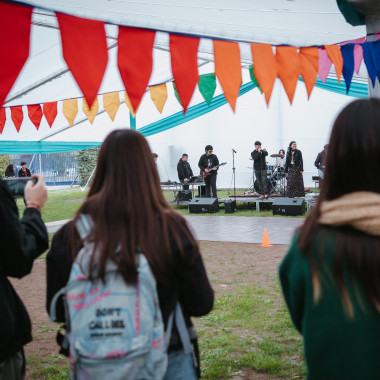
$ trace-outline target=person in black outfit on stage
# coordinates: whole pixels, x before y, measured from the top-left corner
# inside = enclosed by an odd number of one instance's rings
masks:
[[[285,165],[284,164],[285,173],[287,176],[287,196],[292,198],[293,197],[305,197],[303,175],[303,163],[302,152],[297,149],[297,144],[295,141],[291,141],[288,148]]]
[[[328,148],[328,144],[326,144],[325,146],[324,144],[324,149],[320,152],[318,154],[314,164],[317,167],[320,178],[323,179],[324,175],[325,162]]]
[[[193,176],[193,173],[189,163],[188,162],[188,154],[184,153],[179,161],[177,165],[177,169],[179,181],[183,184],[183,190],[187,190],[189,189],[189,185],[187,184],[192,176]]]
[[[217,198],[217,189],[216,184],[218,165],[219,167],[219,161],[217,156],[213,154],[213,148],[210,144],[205,147],[205,153],[200,158],[198,165],[199,167],[206,177],[204,178],[206,186],[206,197],[211,197]]]
[[[261,149],[261,142],[256,140],[255,145],[255,150],[251,152],[251,156],[254,161],[255,176],[258,182],[260,191],[260,195],[259,199],[264,199],[262,198],[268,199],[268,193],[267,172],[266,157],[268,153],[266,149]]]

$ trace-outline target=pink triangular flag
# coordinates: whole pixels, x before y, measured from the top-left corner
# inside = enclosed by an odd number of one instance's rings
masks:
[[[319,52],[319,68],[318,75],[324,84],[326,81],[327,77],[332,65],[332,62],[328,56],[326,50],[320,47]]]
[[[361,45],[360,44],[356,44],[353,51],[354,57],[354,71],[357,73],[355,74],[359,74],[360,67],[363,59],[363,50]]]

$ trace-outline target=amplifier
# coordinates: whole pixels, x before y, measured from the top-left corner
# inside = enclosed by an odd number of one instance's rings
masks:
[[[193,198],[189,203],[189,212],[192,213],[215,213],[219,211],[219,206],[218,199],[216,198]]]
[[[236,200],[229,199],[224,202],[224,205],[225,213],[233,214],[236,210]]]
[[[192,194],[191,190],[180,190],[177,195],[178,199],[178,201],[190,201],[192,198]]]
[[[272,205],[273,215],[279,215],[296,216],[305,214],[305,203],[304,199],[300,198],[278,198],[274,200]]]

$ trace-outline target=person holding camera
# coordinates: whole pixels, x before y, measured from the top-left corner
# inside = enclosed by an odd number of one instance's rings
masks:
[[[7,277],[21,278],[30,273],[35,259],[48,249],[48,234],[40,212],[47,199],[47,190],[42,176],[34,175],[37,180],[36,185],[31,181],[26,182],[25,191],[26,208],[20,220],[17,206],[5,181],[0,179],[0,238],[3,243],[0,252],[0,380],[16,380],[23,379],[25,374],[25,361],[23,346],[32,340],[31,323],[25,307],[15,291]]]

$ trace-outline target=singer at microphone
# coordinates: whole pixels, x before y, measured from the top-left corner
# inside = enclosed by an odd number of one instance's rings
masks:
[[[259,186],[259,191],[260,195],[259,199],[268,199],[269,188],[267,178],[267,172],[266,157],[268,153],[266,149],[261,149],[261,142],[257,140],[254,144],[255,146],[255,150],[251,152],[251,156],[254,161],[254,166],[255,176]]]

